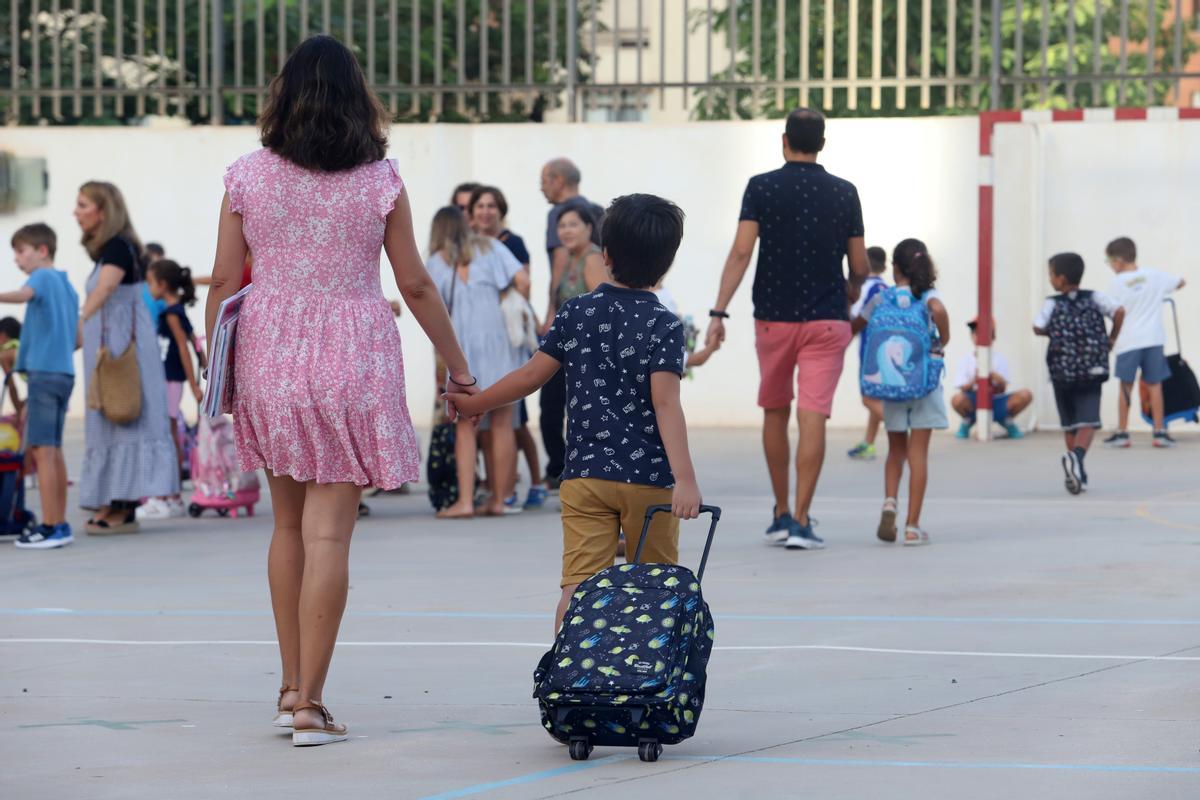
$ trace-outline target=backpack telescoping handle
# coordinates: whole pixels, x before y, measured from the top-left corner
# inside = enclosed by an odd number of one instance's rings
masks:
[[[708,505],[700,505],[700,514],[711,514],[711,521],[702,557],[697,573],[697,580],[702,580],[717,526],[722,512],[719,507]],[[667,504],[648,506],[646,513],[640,539],[631,563],[640,563],[643,549],[645,545],[648,531],[654,515],[661,512],[672,513],[672,506]]]
[[[1180,332],[1176,305],[1173,298],[1165,298],[1164,302],[1170,305],[1176,338],[1177,344],[1177,353],[1182,357],[1182,348]]]

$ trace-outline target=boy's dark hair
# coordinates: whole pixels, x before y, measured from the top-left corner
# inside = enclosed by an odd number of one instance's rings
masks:
[[[921,240],[910,238],[904,240],[897,245],[893,253],[893,260],[899,271],[908,281],[914,296],[920,298],[935,285],[937,278],[936,268],[928,252],[928,248]]]
[[[180,302],[186,306],[192,306],[196,300],[196,291],[190,268],[180,266],[177,262],[167,259],[162,259],[149,266],[148,272],[166,284],[169,290],[180,294]]]
[[[14,249],[22,244],[36,248],[42,246],[47,247],[49,257],[53,259],[56,255],[57,239],[55,232],[51,227],[43,223],[34,223],[19,228],[13,235],[11,239],[11,245]]]
[[[352,52],[332,36],[318,35],[305,40],[291,53],[279,74],[271,81],[269,99],[259,121],[263,146],[301,167],[328,172],[337,172],[382,159],[386,156],[388,114],[367,83],[361,68]]]
[[[620,283],[632,288],[643,289],[656,286],[671,266],[683,235],[684,213],[677,205],[668,200],[649,194],[632,194],[616,198],[605,213],[601,238],[610,261],[613,278]],[[583,217],[587,212],[581,209],[571,208]]]
[[[818,111],[805,108],[797,108],[791,112],[787,118],[785,132],[789,147],[794,152],[809,154],[815,154],[821,151],[824,145],[825,123],[825,117]]]
[[[1106,257],[1115,258],[1127,263],[1136,263],[1137,257],[1137,249],[1133,240],[1127,237],[1120,237],[1110,242],[1106,248]]]
[[[160,244],[156,242],[150,242],[145,244],[144,249],[146,253],[159,258],[165,257],[165,248]]]
[[[473,214],[475,206],[484,195],[491,195],[498,208],[501,220],[508,216],[508,205],[505,196],[499,188],[491,186],[481,185],[473,189],[468,205],[468,213]]]
[[[1085,268],[1084,260],[1079,254],[1071,252],[1064,252],[1052,256],[1049,261],[1050,270],[1055,274],[1065,279],[1073,286],[1077,286],[1081,283]]]
[[[866,250],[871,272],[874,274],[879,274],[885,272],[887,265],[887,254],[883,247],[873,246]]]
[[[459,194],[464,193],[469,193],[473,195],[476,190],[480,188],[481,184],[474,182],[464,182],[455,187],[450,197],[448,205],[452,206],[456,205],[456,200]]]
[[[0,335],[4,336],[9,340],[19,340],[21,334],[22,326],[21,322],[11,316],[0,319]]]

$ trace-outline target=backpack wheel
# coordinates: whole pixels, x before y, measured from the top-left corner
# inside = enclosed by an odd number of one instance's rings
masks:
[[[572,760],[583,761],[588,759],[593,747],[586,738],[579,738],[570,740],[569,747],[569,753]]]
[[[198,518],[202,515],[203,511],[202,507],[195,503],[191,503],[188,508],[188,513],[190,517],[194,518]]]
[[[640,760],[644,762],[656,762],[661,754],[663,749],[661,744],[656,740],[644,740],[639,743],[638,752]]]

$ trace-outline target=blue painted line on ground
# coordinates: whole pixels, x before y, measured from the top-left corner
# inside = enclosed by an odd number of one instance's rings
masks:
[[[1200,767],[1181,767],[1131,764],[1086,764],[951,762],[922,761],[743,756],[663,755],[661,760],[709,763],[737,763],[763,765],[911,768],[927,769],[986,770],[1036,770],[1082,772],[1173,774],[1200,774]],[[577,762],[561,767],[532,773],[498,781],[483,783],[424,797],[420,800],[452,800],[510,787],[529,784],[631,759],[632,755],[617,755],[591,761]]]
[[[1003,624],[1169,626],[1200,626],[1200,619],[1145,619],[1009,617],[866,615],[785,615],[720,613],[715,616],[718,620],[756,622],[845,622]],[[0,608],[0,616],[37,617],[270,617],[270,611],[215,609],[106,609],[42,608]],[[544,620],[547,613],[456,611],[351,611],[345,616],[363,618]]]
[[[891,767],[914,768],[1027,770],[1048,770],[1123,773],[1145,773],[1200,774],[1200,767],[1110,764],[1001,763],[979,762],[947,762],[850,759],[831,759],[747,756],[714,757],[708,756],[663,755],[662,760],[690,761],[715,763],[722,762],[814,766]]]
[[[532,773],[494,782],[484,783],[421,798],[419,800],[451,800],[509,787],[524,785],[607,765],[631,758],[631,756],[617,755],[590,761],[574,762],[563,767]]]

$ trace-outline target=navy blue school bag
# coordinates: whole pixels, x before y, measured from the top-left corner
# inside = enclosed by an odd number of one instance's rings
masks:
[[[703,705],[707,675],[706,670],[714,639],[714,625],[700,585],[721,509],[702,505],[700,513],[711,513],[712,519],[698,574],[680,565],[639,563],[652,515],[672,510],[666,505],[649,507],[639,545],[631,563],[606,568],[578,586],[552,648],[542,658],[534,674],[534,697],[538,700],[542,723],[553,738],[569,745],[571,759],[585,760],[594,746],[637,746],[642,761],[656,761],[664,744],[675,744],[694,735]]]
[[[930,312],[923,299],[916,299],[910,291],[891,286],[882,292],[863,334],[864,347],[860,383],[861,393],[868,397],[894,401],[906,401],[924,397],[936,389],[940,382],[944,360],[933,353]]]

